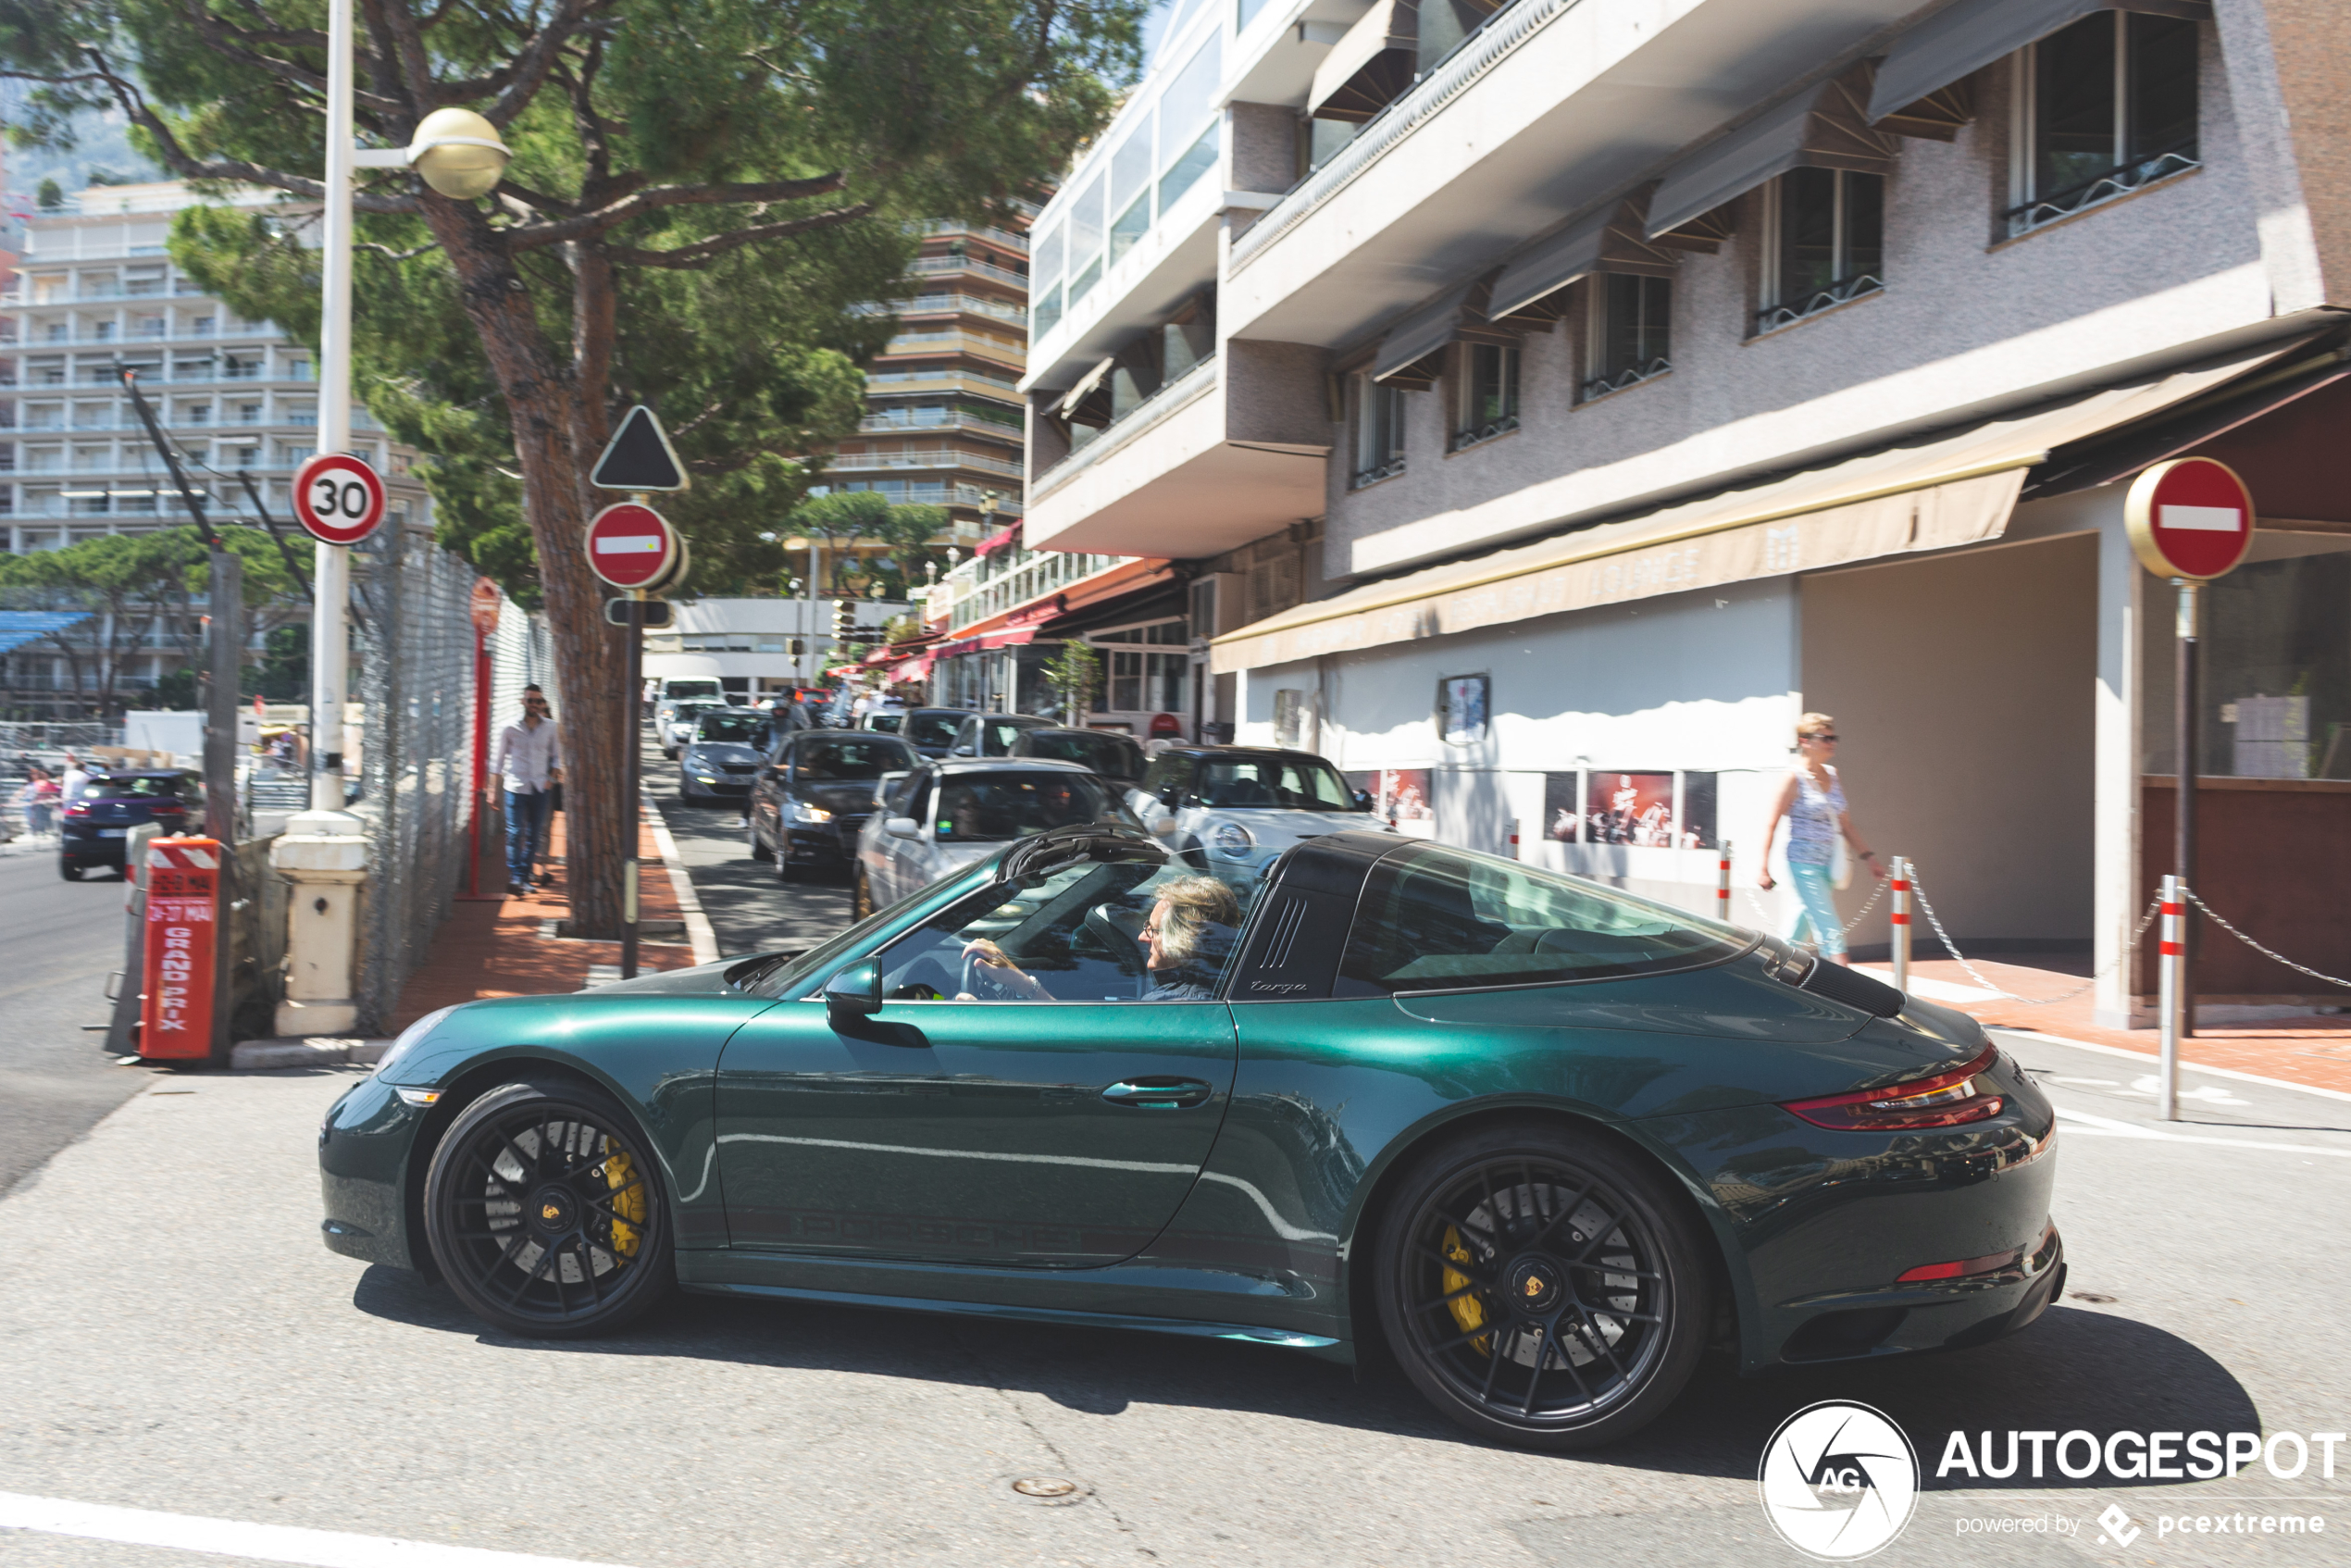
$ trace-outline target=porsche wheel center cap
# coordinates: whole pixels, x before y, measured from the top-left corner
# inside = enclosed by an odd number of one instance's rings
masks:
[[[1539,1314],[1549,1312],[1558,1301],[1561,1293],[1560,1276],[1555,1266],[1545,1259],[1524,1259],[1514,1265],[1508,1276],[1508,1298],[1520,1311]]]
[[[563,1233],[572,1228],[575,1212],[575,1201],[571,1194],[562,1188],[551,1187],[542,1189],[529,1200],[527,1206],[530,1219],[538,1229],[550,1233]]]

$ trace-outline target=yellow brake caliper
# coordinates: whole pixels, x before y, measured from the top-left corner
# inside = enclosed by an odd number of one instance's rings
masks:
[[[613,1204],[616,1213],[635,1224],[626,1224],[616,1218],[612,1226],[612,1243],[615,1251],[622,1257],[634,1258],[641,1238],[640,1227],[647,1217],[645,1184],[637,1181],[631,1156],[624,1152],[611,1154],[604,1166],[608,1188],[618,1193]]]
[[[1473,1283],[1469,1277],[1450,1267],[1442,1269],[1441,1282],[1444,1292],[1451,1298],[1447,1303],[1449,1313],[1463,1332],[1473,1332],[1485,1326],[1487,1318],[1483,1304],[1467,1288]],[[1441,1251],[1447,1258],[1462,1264],[1469,1264],[1474,1259],[1454,1227],[1449,1225],[1442,1235]],[[1490,1353],[1489,1335],[1469,1342],[1475,1352],[1482,1355]]]

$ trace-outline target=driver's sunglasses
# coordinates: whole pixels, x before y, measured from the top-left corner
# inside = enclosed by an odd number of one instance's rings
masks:
[[[1801,739],[1819,742],[1833,743],[1838,741],[1838,736],[1834,733],[1805,734]]]

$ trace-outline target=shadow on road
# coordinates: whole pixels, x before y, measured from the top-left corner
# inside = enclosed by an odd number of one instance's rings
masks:
[[[1349,1368],[1283,1350],[1144,1333],[879,1311],[862,1307],[679,1296],[635,1330],[598,1341],[528,1341],[488,1331],[446,1291],[408,1272],[376,1265],[362,1276],[353,1299],[359,1311],[412,1325],[472,1336],[488,1348],[588,1354],[686,1356],[737,1363],[1027,1390],[1074,1411],[1116,1416],[1134,1405],[1195,1407],[1287,1416],[1346,1427],[1475,1445],[1481,1441],[1439,1417],[1399,1374],[1378,1363],[1360,1380]],[[1951,1431],[1994,1432],[2003,1459],[2009,1430],[2108,1431],[2258,1431],[2260,1418],[2244,1387],[2218,1362],[2178,1337],[2122,1316],[2059,1307],[2013,1338],[1969,1350],[1738,1376],[1724,1358],[1710,1357],[1684,1396],[1654,1425],[1604,1453],[1605,1462],[1645,1470],[1724,1477],[1753,1476],[1765,1441],[1786,1415],[1821,1400],[1854,1400],[1885,1411],[1911,1436],[1929,1489],[1982,1485],[2014,1490],[2113,1486],[2104,1475],[2073,1481],[2058,1473],[1977,1483],[1959,1475],[1938,1483],[1934,1473]]]

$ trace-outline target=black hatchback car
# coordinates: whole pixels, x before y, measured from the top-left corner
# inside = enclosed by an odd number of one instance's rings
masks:
[[[60,821],[61,839],[60,875],[68,881],[79,880],[86,870],[104,866],[122,872],[126,865],[125,841],[131,828],[152,821],[163,831],[199,833],[206,827],[202,779],[193,771],[179,769],[122,770],[92,778],[75,801],[64,808]]]
[[[872,732],[815,730],[792,733],[778,745],[753,785],[747,805],[746,841],[753,859],[773,859],[778,881],[790,881],[800,868],[842,869],[853,862],[860,831],[873,810],[877,783],[885,774],[908,772],[923,761],[913,746],[898,737]]]

